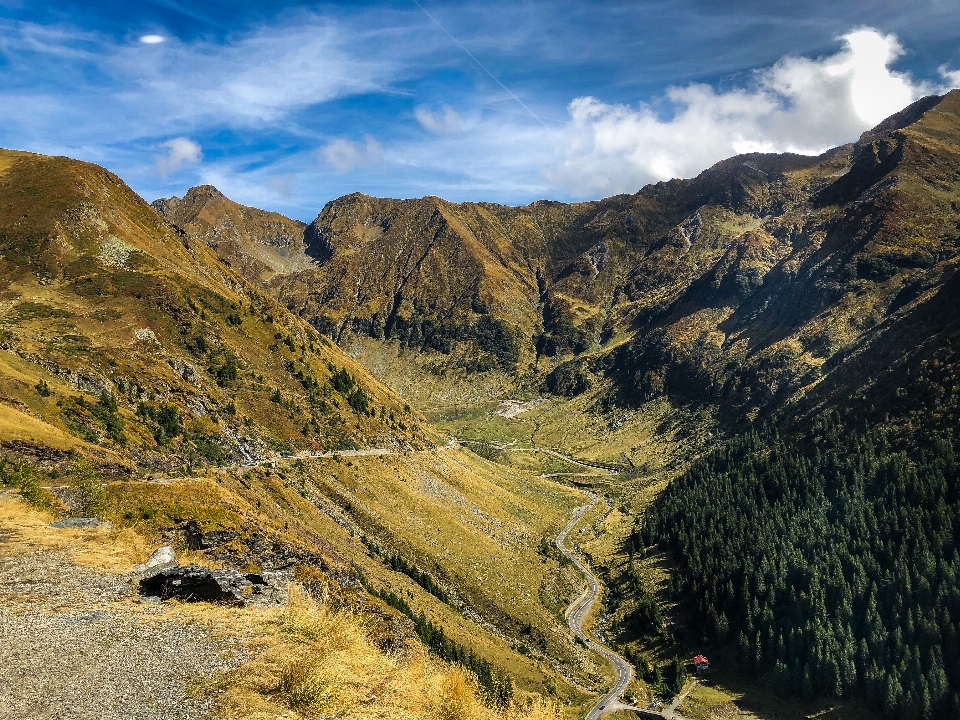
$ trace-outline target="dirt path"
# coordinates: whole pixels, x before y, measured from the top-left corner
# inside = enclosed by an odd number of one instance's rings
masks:
[[[525,447],[516,447],[516,440],[502,444],[451,437],[451,443],[487,446],[506,452],[523,452],[542,453],[574,465],[614,475],[622,469],[595,462],[580,460],[554,450],[537,446]],[[556,473],[552,475],[560,475],[561,473]],[[563,473],[568,475],[574,473]]]
[[[238,646],[213,639],[200,627],[167,619],[164,607],[139,601],[128,576],[79,566],[72,561],[70,551],[47,548],[36,536],[43,529],[16,522],[11,499],[0,500],[0,562],[0,720],[197,720],[210,717],[210,700],[191,696],[191,687],[201,680],[237,666],[243,658]],[[65,544],[83,543],[83,534],[97,531],[62,531]]]

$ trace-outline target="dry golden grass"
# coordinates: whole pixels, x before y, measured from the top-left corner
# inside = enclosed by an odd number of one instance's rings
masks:
[[[21,441],[33,443],[61,450],[75,449],[86,446],[81,440],[44,421],[6,405],[0,405],[0,440],[9,441]]]
[[[52,528],[49,524],[57,518],[49,512],[31,508],[19,499],[8,495],[0,498],[0,526],[17,534],[20,546],[26,550],[39,548],[68,553],[76,564],[87,567],[94,567],[114,572],[125,572],[130,570],[131,566],[144,561],[155,548],[141,535],[130,529],[121,530]]]
[[[399,653],[385,653],[372,642],[370,620],[351,612],[333,610],[327,603],[313,600],[294,590],[289,607],[277,610],[255,610],[237,611],[218,607],[211,615],[197,606],[178,606],[173,613],[207,625],[218,635],[243,635],[245,645],[253,656],[245,665],[197,689],[215,695],[218,714],[227,720],[334,716],[346,720],[388,719],[421,720],[543,720],[560,717],[558,707],[536,695],[525,694],[505,710],[495,710],[483,704],[476,681],[464,669],[431,659],[419,645]]]
[[[535,694],[519,692],[510,709],[496,710],[484,705],[475,679],[464,669],[431,658],[419,643],[398,653],[383,652],[371,639],[375,626],[371,619],[349,611],[335,610],[326,602],[312,599],[293,587],[289,606],[275,609],[251,608],[241,609],[215,605],[170,603],[165,613],[153,619],[169,618],[202,626],[216,637],[238,641],[251,658],[238,669],[202,683],[193,691],[214,696],[217,715],[225,719],[310,718],[325,714],[344,719],[451,720],[544,720],[561,717],[557,706]],[[131,528],[119,531],[51,529],[52,514],[31,508],[13,497],[0,496],[0,528],[14,533],[22,551],[43,550],[68,553],[75,564],[121,573],[148,555],[154,544]]]
[[[19,546],[25,550],[40,549],[67,553],[76,565],[120,573],[128,573],[133,565],[144,562],[158,546],[157,538],[146,535],[132,528],[90,529],[53,528],[50,524],[57,519],[56,515],[48,511],[32,508],[11,494],[0,495],[0,528],[13,531],[17,536]],[[178,548],[179,560],[186,565],[190,563],[209,565],[209,561],[200,553],[192,552]]]

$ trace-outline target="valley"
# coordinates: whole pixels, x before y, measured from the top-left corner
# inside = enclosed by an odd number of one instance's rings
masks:
[[[349,195],[327,203],[311,224],[237,204],[209,185],[148,204],[103,167],[64,158],[0,150],[0,543],[52,554],[71,567],[99,562],[133,588],[149,551],[167,545],[192,564],[253,574],[289,572],[297,587],[287,611],[164,601],[177,627],[224,627],[217,640],[244,646],[228,668],[209,669],[191,692],[221,717],[597,718],[657,715],[688,720],[937,717],[960,713],[957,453],[960,268],[960,91],[921,99],[849,144],[815,157],[756,153],[729,158],[690,180],[672,180],[592,203],[537,202],[523,207]],[[51,521],[87,517],[92,525],[57,536]],[[132,590],[112,601],[125,613],[147,601]],[[691,660],[702,653],[712,658],[709,674]]]

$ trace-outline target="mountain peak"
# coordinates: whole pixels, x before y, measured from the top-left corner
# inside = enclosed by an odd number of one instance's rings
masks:
[[[214,186],[208,184],[191,187],[182,199],[175,197],[155,200],[152,205],[169,223],[212,247],[226,264],[235,268],[251,281],[260,282],[268,279],[278,272],[286,272],[309,265],[310,261],[304,252],[304,234],[305,224],[277,213],[246,206],[231,200]]]
[[[874,127],[862,134],[856,145],[860,147],[871,143],[884,134],[905,128],[921,120],[925,113],[940,104],[947,96],[929,95],[914,102],[902,110],[890,116]],[[959,90],[950,92],[960,94]]]

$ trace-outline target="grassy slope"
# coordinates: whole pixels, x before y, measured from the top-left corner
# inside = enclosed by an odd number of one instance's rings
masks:
[[[6,403],[0,429],[7,454],[23,453],[64,474],[42,478],[47,485],[70,482],[70,459],[80,453],[132,479],[109,483],[109,516],[118,528],[134,528],[156,543],[181,537],[179,527],[193,517],[206,529],[236,533],[233,540],[206,554],[209,562],[237,567],[277,566],[294,559],[307,581],[316,580],[347,601],[372,604],[352,575],[355,562],[375,586],[393,589],[444,627],[450,636],[513,675],[521,688],[550,689],[575,705],[584,699],[553,667],[589,683],[603,683],[602,671],[565,638],[555,607],[576,589],[555,560],[537,555],[539,540],[554,534],[577,501],[575,493],[522,472],[505,469],[458,451],[282,464],[276,471],[207,470],[184,434],[162,444],[154,438],[154,426],[134,413],[138,403],[175,405],[190,435],[217,439],[231,453],[230,437],[239,435],[252,453],[264,455],[321,444],[418,448],[433,438],[414,411],[360,366],[221,263],[207,246],[179,236],[115,177],[98,167],[65,159],[4,152],[0,182],[0,286],[0,378]],[[360,541],[360,533],[430,572],[466,609],[455,611],[370,555]],[[329,364],[346,370],[363,385],[376,413],[363,416],[346,407],[346,396],[329,388]],[[126,441],[111,440],[94,410],[100,388],[115,392]],[[238,359],[238,379],[219,386],[208,369],[230,352]],[[326,390],[311,399],[289,368],[314,376]],[[141,473],[160,469],[173,478],[167,483],[145,482]],[[188,348],[201,334],[212,348],[197,355]],[[158,341],[137,339],[137,329],[149,329]],[[72,455],[49,455],[48,448],[73,448]],[[549,608],[540,602],[541,586],[548,586]],[[304,436],[301,425],[312,417],[316,422]],[[383,617],[396,615],[375,601]],[[42,379],[50,395],[36,389]]]
[[[4,166],[0,176],[0,368],[6,402],[33,414],[37,420],[128,457],[144,467],[204,463],[184,438],[160,447],[148,422],[133,415],[138,403],[174,403],[191,433],[216,442],[230,456],[239,457],[233,437],[243,438],[251,454],[320,446],[395,445],[428,441],[400,399],[307,326],[222,264],[207,246],[182,239],[118,179],[98,167],[66,159],[2,151]],[[94,414],[73,400],[85,394],[93,405],[101,389],[115,393],[126,429],[127,444],[110,439]],[[375,415],[362,415],[347,407],[345,394],[333,392],[328,383],[333,368],[344,368],[364,387]],[[214,373],[230,357],[237,358],[237,378],[219,382]],[[314,377],[318,384],[312,398],[295,374]],[[41,398],[33,387],[42,379],[53,393]],[[191,350],[201,336],[207,347]]]
[[[210,561],[238,565],[246,559],[266,568],[277,559],[269,551],[259,554],[250,548],[282,546],[297,549],[315,567],[324,567],[329,590],[352,602],[369,603],[353,578],[353,567],[359,567],[373,586],[400,594],[415,609],[443,626],[448,635],[507,672],[522,689],[558,693],[564,700],[580,703],[584,697],[567,684],[555,668],[586,683],[603,683],[603,668],[592,664],[568,639],[562,617],[557,612],[580,587],[554,558],[541,557],[537,550],[541,537],[551,538],[565,522],[571,508],[580,502],[579,493],[521,472],[506,470],[461,450],[442,450],[394,456],[327,459],[282,464],[274,470],[220,471],[210,478],[187,479],[170,484],[125,481],[111,484],[112,519],[118,527],[130,527],[158,539],[173,532],[188,518],[196,518],[204,529],[236,534],[228,544],[207,552]],[[390,569],[363,544],[362,537],[426,570],[453,596],[461,611],[439,601],[405,575]]]

